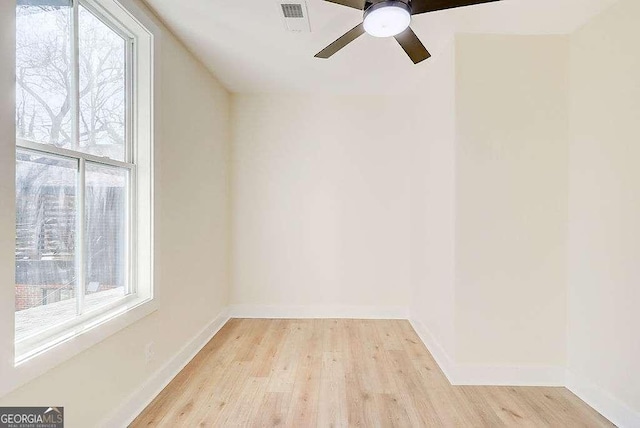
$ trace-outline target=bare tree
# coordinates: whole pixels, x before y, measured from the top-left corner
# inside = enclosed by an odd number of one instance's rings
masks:
[[[17,105],[21,107],[17,112],[18,131],[25,132],[21,137],[63,147],[71,145],[70,128],[71,84],[70,43],[69,38],[70,18],[69,13],[62,8],[20,6],[17,10],[18,21],[16,43],[16,79],[18,87],[17,96]]]
[[[79,43],[79,94],[74,94],[72,82],[74,62],[71,50],[71,10],[67,7],[39,6],[17,6],[17,35],[16,78],[17,83],[16,118],[17,131],[20,138],[72,149],[78,149],[102,156],[119,157],[123,151],[125,128],[125,41],[117,34],[85,9],[80,8]],[[78,141],[73,141],[72,120],[72,110],[75,99],[79,100],[80,135]]]
[[[124,152],[126,105],[125,72],[126,41],[83,7],[79,5],[78,58],[73,57],[71,8],[61,0],[50,1],[18,1],[16,43],[16,131],[19,138],[121,160]],[[50,284],[65,288],[74,282],[75,227],[75,170],[72,162],[53,157],[19,152],[16,173],[17,208],[16,219],[17,226],[16,273],[20,270],[28,284]],[[90,249],[102,249],[99,255],[107,272],[115,263],[112,248],[103,249],[92,241],[102,243],[103,247],[111,245],[109,235],[116,235],[120,221],[118,208],[124,194],[114,182],[103,176],[95,189],[87,192],[87,213],[100,209],[97,229],[88,235]],[[76,139],[73,129],[76,106],[79,120],[79,134]],[[30,268],[29,261],[42,262],[46,258],[47,268]],[[79,70],[77,94],[73,83],[75,66]],[[98,271],[104,278],[108,274]]]
[[[88,11],[80,9],[80,55],[79,59],[80,73],[80,115],[81,127],[80,140],[83,146],[90,148],[92,152],[100,151],[100,155],[110,155],[109,147],[116,146],[122,147],[124,143],[126,102],[125,87],[125,41],[112,30],[107,27]]]

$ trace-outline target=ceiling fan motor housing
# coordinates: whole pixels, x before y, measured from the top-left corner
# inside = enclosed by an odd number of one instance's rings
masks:
[[[411,8],[411,1],[409,0],[366,0],[364,6],[363,11],[365,11],[371,7],[382,3],[399,3],[397,2],[403,3],[409,7],[410,10]]]
[[[409,27],[411,20],[411,7],[407,2],[400,0],[385,0],[378,2],[365,5],[364,18],[363,17],[365,31],[375,37],[389,37],[397,35]]]

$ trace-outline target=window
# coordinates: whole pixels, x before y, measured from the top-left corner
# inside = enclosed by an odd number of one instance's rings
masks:
[[[113,1],[81,0],[17,0],[16,16],[16,146],[15,352],[17,363],[124,311],[152,298],[152,238],[151,67],[151,36],[143,27]]]

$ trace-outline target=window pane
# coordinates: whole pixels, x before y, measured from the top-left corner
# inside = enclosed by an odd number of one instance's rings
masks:
[[[75,237],[77,169],[77,161],[18,150],[16,170],[16,248],[15,252],[16,266],[16,294],[15,298],[16,316],[16,341],[76,316],[75,287]]]
[[[80,123],[80,151],[119,160],[125,160],[126,112],[126,96],[125,75],[126,45],[125,40],[86,9],[80,5],[79,10]]]
[[[126,294],[127,272],[127,242],[126,238],[128,219],[128,170],[86,162],[86,192],[85,197],[86,215],[85,226],[87,279],[86,290],[85,311],[121,298]]]
[[[16,115],[17,137],[24,139],[67,148],[73,148],[72,135],[72,98],[71,23],[71,2],[62,0],[19,0],[16,10]]]

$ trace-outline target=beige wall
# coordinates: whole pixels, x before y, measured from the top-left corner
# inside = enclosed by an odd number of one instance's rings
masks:
[[[410,158],[410,143],[415,137],[419,121],[409,99],[372,96],[326,96],[234,95],[232,114],[233,144],[232,169],[233,221],[232,270],[233,280],[232,303],[244,305],[280,305],[285,306],[387,308],[408,306],[410,283],[410,175],[407,168]]]
[[[456,174],[455,301],[456,359],[458,363],[509,365],[563,365],[565,359],[566,305],[566,258],[568,134],[568,39],[561,36],[518,36],[460,35],[456,42]]]
[[[228,302],[228,208],[229,94],[168,32],[163,30],[160,56],[161,70],[160,131],[156,143],[156,250],[160,308],[154,313],[0,399],[0,405],[42,405],[50,403],[65,406],[66,421],[69,427],[93,427],[118,406],[219,314]],[[2,132],[0,166],[0,183],[13,183],[13,138]],[[155,342],[155,361],[145,365],[144,346],[151,341]],[[13,272],[6,272],[7,264],[0,265],[2,286],[13,283]],[[0,186],[0,201],[13,200],[13,186]],[[6,1],[0,4],[0,21],[15,15],[12,7],[5,13]],[[0,229],[13,228],[4,212],[7,204],[3,202],[3,213],[0,217]],[[0,87],[5,101],[8,75],[0,70]],[[3,115],[0,120],[0,130],[4,130],[13,120],[13,115]],[[1,51],[0,58],[13,57],[11,52]],[[2,30],[13,27],[10,22],[0,24]]]
[[[640,3],[636,0],[622,0],[571,36],[570,170],[569,291],[568,368],[571,373],[606,391],[640,415],[640,312],[637,307],[640,300],[640,177],[640,56],[638,48],[640,37]]]

